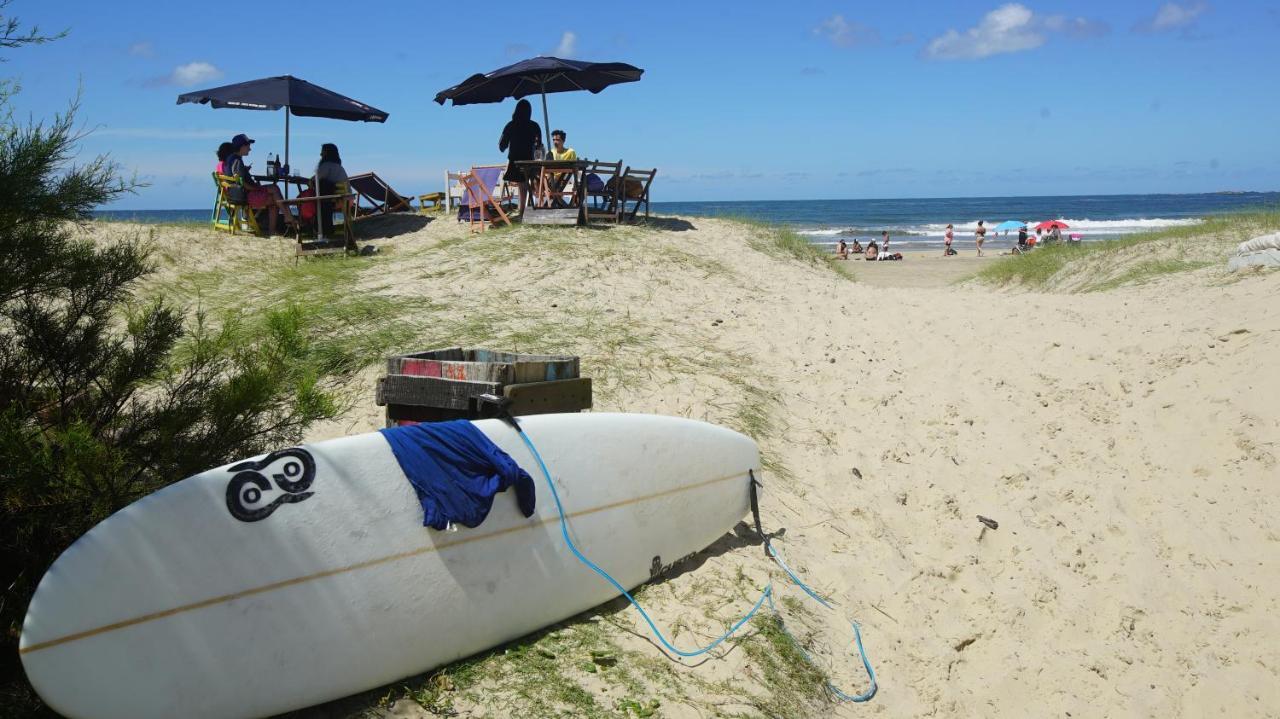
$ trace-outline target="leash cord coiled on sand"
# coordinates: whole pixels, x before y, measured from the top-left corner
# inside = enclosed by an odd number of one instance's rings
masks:
[[[772,598],[773,590],[772,581],[767,585],[751,610],[730,627],[728,631],[704,647],[691,651],[680,650],[669,641],[639,602],[616,580],[582,553],[570,537],[564,508],[546,465],[536,448],[514,417],[508,415],[504,417],[516,430],[536,461],[549,487],[558,513],[562,536],[573,555],[622,594],[639,613],[660,643],[669,651],[682,657],[695,657],[710,651],[730,637],[756,614],[766,602],[777,618],[782,630],[809,663],[814,664],[814,660],[792,633],[788,630]],[[858,650],[870,681],[870,688],[861,694],[849,695],[828,681],[827,688],[833,696],[843,701],[864,702],[874,697],[878,689],[876,678],[864,648],[858,623],[851,621]],[[814,600],[829,610],[835,611],[834,606],[802,581],[785,562],[781,555],[772,545],[769,536],[759,531],[768,555],[779,565],[790,580]],[[754,474],[750,474],[751,480],[752,506],[759,527]]]

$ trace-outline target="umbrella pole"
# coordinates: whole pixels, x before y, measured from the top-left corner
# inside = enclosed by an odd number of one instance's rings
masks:
[[[542,105],[544,120],[544,132],[546,136],[545,152],[550,152],[551,145],[550,136],[551,129],[549,123],[547,108],[547,104],[545,88],[545,81],[540,81]]]
[[[290,111],[289,107],[285,106],[285,158],[284,163],[287,167],[289,164],[289,157]],[[284,197],[287,201],[289,190],[289,184],[286,180],[284,184]]]

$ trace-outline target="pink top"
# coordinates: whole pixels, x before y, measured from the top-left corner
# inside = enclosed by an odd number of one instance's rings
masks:
[[[224,169],[224,165],[223,161],[218,161],[215,166],[216,172],[219,174],[225,174]]]

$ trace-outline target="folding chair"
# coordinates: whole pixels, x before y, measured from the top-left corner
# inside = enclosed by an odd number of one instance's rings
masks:
[[[657,168],[650,170],[635,170],[629,167],[618,179],[614,186],[619,198],[619,221],[634,222],[641,203],[645,208],[645,221],[649,219],[649,195],[651,183],[656,175]],[[629,214],[627,211],[627,202],[635,202]]]
[[[489,192],[500,205],[513,202],[512,188],[516,185],[507,182],[501,177],[507,168],[506,164],[472,166],[467,170],[457,172],[447,171],[445,181],[445,212],[452,212],[455,206],[460,207],[464,204],[466,193],[461,182],[461,175],[471,171],[498,169],[498,179]],[[459,222],[464,218],[460,214]]]
[[[459,220],[465,214],[471,231],[475,232],[478,223],[480,233],[486,229],[486,222],[492,224],[493,220],[490,214],[490,207],[507,226],[511,225],[509,218],[498,202],[494,199],[492,190],[500,180],[501,168],[473,168],[472,172],[460,174],[459,179],[464,189],[463,203],[459,208]]]
[[[348,186],[357,196],[355,215],[356,220],[387,213],[412,211],[411,200],[395,191],[381,178],[373,172],[348,177]],[[360,205],[359,200],[366,200],[372,206],[367,208]]]
[[[234,236],[242,225],[251,233],[257,235],[262,234],[255,213],[246,202],[232,201],[231,196],[246,197],[246,192],[239,177],[223,175],[214,171],[213,176],[217,190],[211,223],[215,229],[227,231]],[[226,219],[222,219],[225,212]]]
[[[619,207],[616,193],[617,177],[622,174],[623,163],[621,159],[616,163],[610,163],[593,160],[585,171],[586,197],[589,201],[586,212],[588,222],[593,219],[605,220],[616,223],[619,221]]]

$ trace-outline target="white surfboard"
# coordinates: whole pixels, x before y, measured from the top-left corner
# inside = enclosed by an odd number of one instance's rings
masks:
[[[562,538],[554,503],[535,462],[515,431],[496,419],[474,424],[532,475],[537,491],[537,512],[527,519],[518,511],[513,490],[498,494],[487,520],[477,528],[441,532],[422,527],[422,508],[383,436],[373,433],[316,443],[202,473],[143,498],[99,524],[64,552],[43,578],[29,607],[20,641],[21,657],[30,682],[53,709],[74,718],[258,717],[301,708],[378,686],[493,647],[616,597],[616,591],[573,557]],[[760,471],[755,442],[731,430],[692,420],[659,416],[595,413],[530,416],[521,422],[553,474],[577,546],[627,588],[648,580],[653,563],[666,564],[704,548],[727,531],[749,510],[749,470]]]

